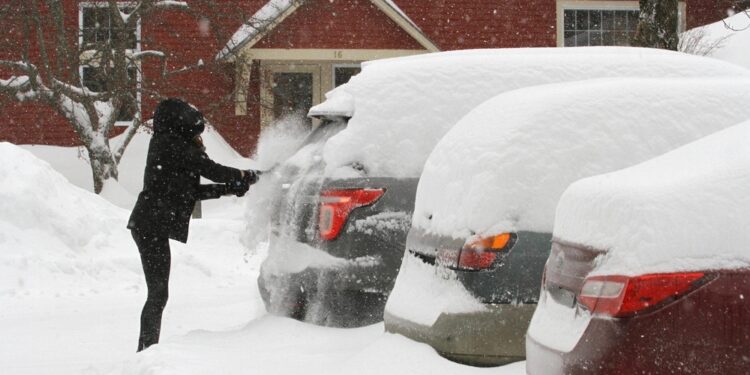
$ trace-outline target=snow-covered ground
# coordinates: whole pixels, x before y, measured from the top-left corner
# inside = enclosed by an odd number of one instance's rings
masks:
[[[718,22],[690,30],[683,34],[683,45],[688,51],[707,55],[722,60],[734,63],[738,65],[750,68],[750,24],[750,9],[740,12]]]
[[[140,311],[146,292],[137,251],[125,226],[129,212],[71,183],[50,165],[21,148],[7,143],[0,143],[0,180],[0,281],[0,373],[5,374],[258,374],[401,373],[469,373],[524,374],[524,364],[520,363],[497,369],[482,369],[463,366],[442,359],[430,347],[384,332],[382,324],[351,330],[318,327],[266,314],[256,286],[259,266],[265,256],[264,246],[248,250],[239,241],[246,228],[242,216],[244,200],[227,199],[202,219],[192,221],[188,245],[171,242],[173,255],[169,302],[165,312],[161,343],[139,354],[135,354]],[[34,153],[52,161],[67,174],[78,171],[82,186],[86,175],[77,163],[75,149],[32,147]],[[136,158],[137,146],[129,151]]]

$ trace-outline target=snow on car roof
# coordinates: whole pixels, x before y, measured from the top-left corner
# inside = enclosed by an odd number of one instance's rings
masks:
[[[413,225],[437,234],[465,238],[475,233],[482,234],[522,231],[551,232],[558,199],[568,185],[581,178],[619,169],[644,161],[704,136],[750,118],[750,107],[746,104],[750,91],[750,78],[684,78],[676,79],[620,78],[573,82],[528,88],[500,95],[484,103],[465,116],[438,144],[428,159],[417,190]]]
[[[590,48],[557,48],[478,50],[441,53],[384,60],[365,64],[362,72],[349,82],[328,93],[326,103],[312,109],[312,113],[325,107],[325,111],[352,114],[347,128],[332,138],[325,147],[326,174],[331,177],[361,176],[351,165],[362,166],[368,176],[419,177],[428,154],[441,137],[465,114],[484,101],[503,92],[534,85],[601,77],[636,76],[661,77],[692,76],[737,76],[750,74],[743,68],[713,59],[660,50],[614,47],[594,47]]]
[[[554,233],[557,238],[609,251],[606,259],[596,273],[635,274],[717,269],[730,269],[750,267],[750,162],[750,120],[694,142],[661,156],[630,168],[581,180],[571,185],[563,195],[558,206]]]

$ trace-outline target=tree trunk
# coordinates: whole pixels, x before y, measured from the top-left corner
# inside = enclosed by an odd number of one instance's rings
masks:
[[[678,0],[640,0],[640,19],[633,45],[638,46],[673,50],[677,50],[679,41],[678,34]]]
[[[89,155],[89,159],[93,178],[94,192],[97,194],[101,194],[105,181],[110,178],[118,179],[118,175],[117,164],[111,150],[107,147],[96,147],[86,146]]]

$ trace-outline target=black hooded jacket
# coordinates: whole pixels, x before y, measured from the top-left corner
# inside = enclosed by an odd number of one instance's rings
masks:
[[[187,242],[189,222],[196,201],[217,198],[226,193],[226,186],[222,184],[200,185],[201,176],[213,181],[225,183],[240,180],[242,176],[241,170],[223,166],[212,161],[194,138],[204,130],[203,116],[197,109],[178,99],[167,99],[159,104],[154,116],[154,133],[149,145],[143,187],[129,220],[127,228],[156,236],[166,237],[182,242]]]

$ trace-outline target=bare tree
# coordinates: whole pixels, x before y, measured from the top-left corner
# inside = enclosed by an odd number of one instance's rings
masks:
[[[165,55],[159,51],[141,51],[135,48],[139,43],[135,31],[143,18],[160,9],[187,9],[186,1],[146,0],[129,2],[125,8],[115,0],[109,0],[105,3],[91,3],[95,8],[88,17],[92,27],[74,33],[65,22],[64,8],[61,0],[25,0],[16,2],[2,9],[21,26],[22,32],[18,58],[0,60],[0,71],[11,72],[9,77],[0,80],[0,93],[16,101],[34,101],[48,106],[68,120],[88,152],[95,192],[100,193],[107,179],[118,179],[118,164],[128,144],[141,124],[142,117],[138,103],[139,91],[137,73],[144,59],[153,58],[161,60],[164,68]],[[125,118],[129,123],[122,138],[117,145],[110,145],[110,135],[116,123]]]
[[[633,44],[637,46],[666,49],[673,50],[677,50],[679,41],[678,34],[678,0],[640,0],[640,18]]]

